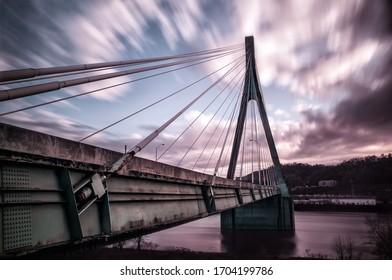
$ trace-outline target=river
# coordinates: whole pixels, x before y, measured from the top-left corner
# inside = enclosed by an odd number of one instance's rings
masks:
[[[377,214],[371,213],[331,212],[302,212],[296,211],[295,215],[296,233],[237,230],[220,230],[220,215],[215,215],[176,227],[148,235],[144,239],[144,243],[161,250],[181,249],[206,252],[222,252],[239,254],[244,256],[251,255],[262,258],[285,258],[306,257],[320,255],[332,258],[336,255],[332,248],[338,235],[343,240],[350,236],[353,243],[353,259],[372,259],[376,258],[372,253],[372,248],[366,244],[367,227],[364,223],[364,216],[373,216]],[[132,246],[132,240],[125,247]]]

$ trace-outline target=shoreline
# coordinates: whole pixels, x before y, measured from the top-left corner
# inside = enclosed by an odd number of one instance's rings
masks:
[[[326,211],[335,212],[356,212],[363,213],[361,212],[382,213],[390,213],[391,209],[390,208],[383,205],[378,205],[374,206],[370,205],[344,205],[322,204],[294,204],[294,210],[297,211],[315,211],[328,212]]]
[[[52,252],[38,252],[18,257],[15,259],[34,260],[116,260],[257,260],[280,260],[311,259],[299,256],[295,257],[284,258],[277,256],[260,256],[260,254],[253,254],[206,252],[191,251],[191,250],[179,248],[173,248],[173,250],[135,249],[137,248],[123,248],[115,247],[111,248],[100,246],[101,247],[90,248],[69,248]]]

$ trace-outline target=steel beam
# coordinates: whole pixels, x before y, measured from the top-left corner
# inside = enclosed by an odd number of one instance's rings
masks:
[[[1,197],[0,206],[0,250],[0,256],[12,256],[25,252],[34,251],[63,244],[73,244],[95,239],[110,238],[127,233],[138,232],[142,230],[155,230],[204,217],[243,205],[247,205],[255,201],[251,190],[269,192],[268,197],[278,195],[280,190],[275,187],[264,187],[254,186],[249,183],[243,183],[240,190],[236,185],[217,177],[217,185],[208,186],[205,181],[190,180],[140,172],[131,172],[127,175],[113,175],[107,179],[106,192],[96,199],[82,212],[74,191],[79,190],[75,183],[91,176],[96,165],[85,164],[83,168],[75,168],[63,167],[64,161],[59,162],[53,159],[28,156],[14,152],[12,157],[6,156],[8,151],[0,150],[0,193]],[[263,197],[257,196],[256,201],[261,201]],[[241,202],[237,195],[241,192]]]

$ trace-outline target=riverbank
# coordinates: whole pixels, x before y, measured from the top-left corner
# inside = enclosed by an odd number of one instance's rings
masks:
[[[344,205],[322,204],[294,204],[294,210],[297,211],[323,211],[344,212],[380,212],[384,209],[378,205],[375,206],[371,205]]]
[[[167,251],[146,249],[124,248],[112,247],[114,248],[102,247],[89,248],[73,248],[61,249],[57,251],[45,252],[39,252],[22,256],[17,259],[40,260],[256,260],[268,260],[273,259],[278,260],[283,258],[268,256],[260,256],[260,254],[223,253],[203,252],[196,252],[185,249],[175,248]],[[304,257],[292,257],[287,259],[311,259]]]

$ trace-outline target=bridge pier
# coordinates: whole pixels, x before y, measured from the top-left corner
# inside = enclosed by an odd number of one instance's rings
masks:
[[[221,213],[221,229],[246,229],[269,230],[290,231],[294,231],[293,210],[292,198],[288,197],[284,197],[281,195],[276,195],[251,204],[246,205],[236,208],[227,210]]]

